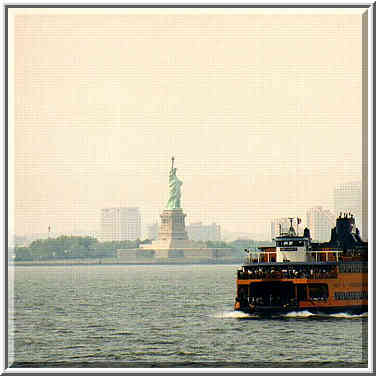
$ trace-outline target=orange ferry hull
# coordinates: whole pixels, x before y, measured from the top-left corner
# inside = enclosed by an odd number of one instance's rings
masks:
[[[259,285],[267,289],[270,285],[275,289],[285,285],[289,288],[285,291],[291,294],[291,301],[273,302],[263,302],[263,304],[248,301],[246,302],[236,299],[235,306],[235,310],[262,315],[282,314],[290,312],[308,311],[312,313],[321,313],[325,314],[336,313],[345,313],[360,314],[368,311],[368,304],[367,273],[338,273],[336,278],[332,278],[328,279],[324,278],[308,278],[290,279],[286,278],[250,279],[238,279],[237,283],[238,297],[240,291],[246,289],[248,296],[253,296],[252,291]],[[326,286],[327,295],[324,297],[311,297],[309,293],[311,288],[316,288],[316,286]],[[307,290],[307,295],[303,297],[299,297],[299,290]],[[283,293],[283,289],[279,290]]]

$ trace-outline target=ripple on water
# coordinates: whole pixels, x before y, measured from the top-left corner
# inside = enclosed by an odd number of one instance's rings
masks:
[[[231,319],[252,318],[256,318],[256,316],[253,316],[249,314],[239,311],[226,311],[224,312],[219,312],[212,314],[211,313],[211,317],[223,319]]]
[[[149,362],[152,366],[164,362],[185,362],[189,364],[204,362],[222,362],[244,364],[249,361],[264,362],[266,358],[272,367],[287,362],[334,362],[340,360],[362,361],[362,336],[367,324],[367,314],[358,316],[343,314],[330,315],[321,317],[305,312],[291,313],[279,318],[266,319],[233,310],[235,278],[237,266],[232,265],[158,266],[102,266],[66,268],[66,272],[53,267],[20,267],[15,283],[14,319],[15,335],[14,353],[18,362],[70,360],[74,362]],[[332,340],[336,336],[342,340]]]

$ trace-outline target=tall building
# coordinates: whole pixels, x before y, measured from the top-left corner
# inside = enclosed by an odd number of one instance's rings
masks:
[[[147,229],[147,238],[150,240],[156,240],[158,236],[159,230],[159,225],[156,221],[156,223],[149,225]]]
[[[203,225],[201,221],[197,223],[193,223],[189,225],[186,227],[189,239],[195,241],[220,241],[221,239],[221,234],[220,225],[213,223],[210,225]]]
[[[101,241],[112,241],[135,240],[141,238],[141,217],[139,208],[135,207],[122,207],[118,208],[106,208],[101,210]]]
[[[290,222],[289,218],[276,218],[271,221],[271,239],[274,239],[275,237],[280,235],[280,233],[287,233],[289,230],[290,226]]]
[[[342,184],[337,186],[334,191],[334,203],[335,213],[337,216],[341,213],[350,213],[354,215],[355,219],[355,225],[360,231],[362,237],[366,236],[365,235],[365,229],[362,228],[362,224],[363,220],[362,215],[362,189],[360,180],[359,181]]]
[[[331,237],[331,230],[336,224],[336,216],[332,212],[328,210],[324,210],[321,206],[317,206],[312,208],[307,211],[307,220],[306,224],[310,231],[310,234],[313,241],[324,242],[329,241]]]

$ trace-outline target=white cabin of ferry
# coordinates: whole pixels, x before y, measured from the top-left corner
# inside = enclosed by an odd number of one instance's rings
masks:
[[[307,262],[311,260],[311,257],[309,256],[310,246],[310,241],[309,232],[305,234],[307,236],[297,236],[292,224],[292,219],[290,219],[291,223],[290,227],[288,232],[284,234],[280,233],[274,240],[276,244],[276,262]]]

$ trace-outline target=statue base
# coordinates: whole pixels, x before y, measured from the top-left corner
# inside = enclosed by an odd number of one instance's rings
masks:
[[[189,240],[187,233],[185,229],[185,220],[186,214],[183,213],[182,209],[174,209],[173,210],[165,209],[161,215],[161,224],[158,239],[154,241],[150,244],[141,245],[141,249],[161,250],[182,249],[187,249],[198,248],[195,244],[195,242]]]
[[[227,248],[203,248],[202,245],[188,239],[187,233],[185,229],[185,215],[181,209],[175,209],[171,210],[165,209],[161,215],[161,224],[158,239],[149,244],[140,245],[139,252],[146,251],[153,252],[153,258],[161,261],[182,263],[197,262],[214,262],[219,258],[230,258],[234,250]]]
[[[185,227],[185,220],[186,214],[183,213],[182,209],[172,209],[174,210],[165,209],[160,216],[161,220],[160,232],[159,230],[158,240],[167,240],[171,239],[176,240],[188,240],[188,236]]]

